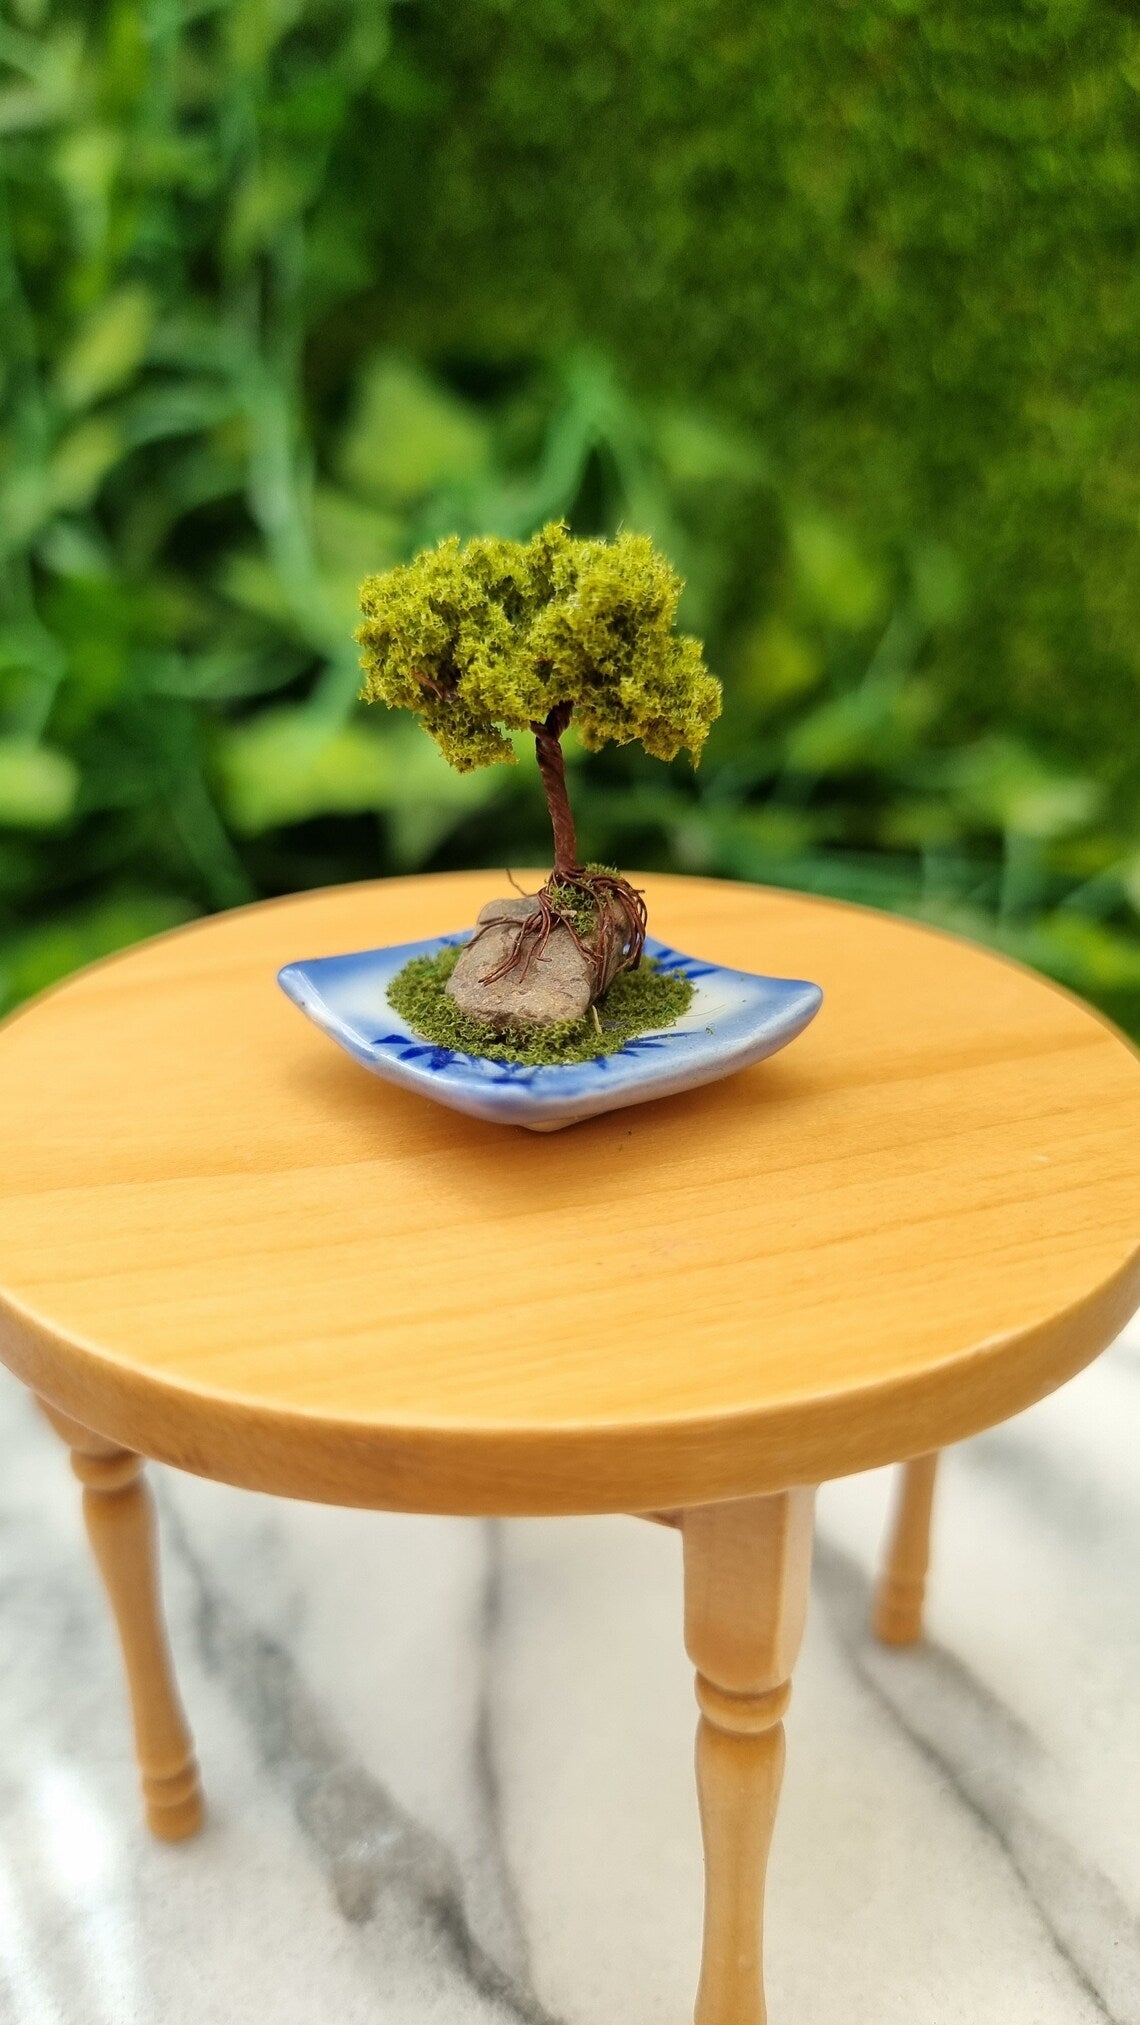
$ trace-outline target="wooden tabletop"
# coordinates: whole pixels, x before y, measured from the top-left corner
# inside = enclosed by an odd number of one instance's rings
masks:
[[[1007,1416],[1056,1386],[1105,1346],[1140,1301],[1140,1059],[1102,1019],[1025,970],[963,942],[869,910],[719,882],[645,876],[652,932],[680,948],[735,966],[818,979],[826,1004],[809,1032],[777,1058],[719,1084],[544,1136],[471,1120],[372,1078],[305,1021],[274,983],[284,961],[462,928],[504,881],[483,872],[352,885],[207,919],[93,967],[19,1012],[0,1031],[0,1355],[31,1387],[99,1432],[194,1471],[284,1494],[402,1509],[510,1513],[663,1508],[816,1481],[944,1444]]]

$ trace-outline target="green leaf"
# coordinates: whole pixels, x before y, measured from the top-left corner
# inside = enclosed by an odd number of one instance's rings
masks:
[[[667,409],[658,416],[653,434],[654,444],[671,480],[682,485],[705,484],[720,481],[753,484],[767,476],[767,465],[760,448],[739,430],[730,430],[708,417],[687,409]]]
[[[79,781],[78,770],[67,755],[48,747],[8,739],[0,741],[0,823],[16,828],[37,829],[51,828],[66,820],[74,807]]]
[[[409,362],[383,355],[374,359],[364,373],[354,417],[342,443],[339,466],[343,480],[367,497],[411,503],[440,486],[470,483],[479,477],[489,461],[489,431],[483,418]]]
[[[312,513],[314,542],[329,603],[344,625],[346,639],[359,621],[359,588],[364,576],[386,569],[399,560],[406,546],[406,522],[399,516],[366,503],[339,488],[323,485],[314,494]]]
[[[132,447],[174,436],[193,434],[214,428],[220,423],[232,419],[238,411],[233,391],[219,380],[184,378],[141,387],[119,411],[125,438]]]
[[[889,806],[876,827],[876,836],[885,847],[935,851],[949,847],[960,840],[964,826],[959,813],[946,797],[933,794],[921,799],[903,796]]]
[[[398,865],[411,869],[422,864],[465,816],[497,799],[504,791],[498,768],[458,774],[443,758],[433,741],[411,723],[395,723],[389,731],[393,760],[393,781],[385,805],[392,848]],[[517,741],[520,756],[534,765],[534,740],[528,736]],[[537,779],[533,781],[536,810],[542,804]],[[572,745],[566,752],[567,765],[574,765],[575,751]]]
[[[773,707],[814,687],[822,672],[822,656],[815,645],[778,618],[774,618],[747,634],[738,652],[736,680],[732,686],[731,695],[741,694],[751,702],[766,707]]]
[[[382,807],[392,788],[395,769],[390,744],[358,722],[330,729],[302,707],[270,710],[220,735],[218,754],[225,808],[237,831],[252,835],[280,825],[299,822],[320,813],[352,814]]]
[[[787,744],[787,767],[793,772],[815,777],[834,776],[861,770],[877,770],[896,763],[914,747],[935,706],[935,699],[924,683],[913,680],[902,686],[893,682],[867,682],[819,705],[796,723]]]
[[[838,523],[818,515],[806,515],[793,522],[790,537],[798,590],[809,612],[826,623],[850,631],[861,631],[883,615],[887,601],[887,587],[884,577],[858,549],[848,532]]]
[[[961,566],[954,552],[944,544],[929,542],[915,546],[911,556],[911,582],[916,615],[922,625],[931,627],[948,626],[961,616],[966,602],[966,587]]]
[[[280,577],[263,555],[248,550],[229,552],[219,573],[218,590],[235,604],[273,626],[292,632],[296,623],[296,615]]]
[[[43,566],[58,576],[87,578],[108,576],[112,563],[106,545],[93,525],[60,517],[44,530],[38,544],[37,556]]]
[[[60,440],[51,461],[48,477],[48,495],[52,506],[61,511],[78,511],[89,505],[109,472],[122,454],[123,444],[118,424],[107,415],[95,415],[81,422]]]
[[[996,736],[978,742],[958,755],[948,770],[948,783],[964,805],[999,828],[1029,838],[1045,841],[1084,827],[1096,813],[1104,794],[1098,783],[1086,778],[1065,774],[1049,765],[1025,744],[1009,737]]]
[[[487,802],[499,789],[487,776],[456,775],[426,736],[409,721],[374,728],[359,719],[339,728],[328,726],[302,706],[273,709],[220,734],[217,756],[226,811],[236,830],[250,835],[324,814],[384,813],[391,822],[397,858],[404,864],[419,863],[466,812]]]
[[[270,246],[285,225],[302,209],[308,193],[308,179],[299,162],[291,168],[282,162],[260,164],[254,169],[236,195],[229,218],[228,248],[231,258],[244,264],[261,249]]]
[[[1095,997],[1099,995],[1140,990],[1140,939],[1074,911],[1058,909],[1030,926],[1019,939],[1016,951],[1022,958],[1079,991]]]
[[[61,357],[57,377],[61,399],[71,410],[83,409],[126,383],[134,374],[143,358],[153,321],[154,307],[151,292],[139,283],[127,283],[105,298],[92,312]]]

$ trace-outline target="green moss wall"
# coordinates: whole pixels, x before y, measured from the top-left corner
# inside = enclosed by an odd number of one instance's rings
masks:
[[[1015,715],[1024,729],[1117,778],[1136,766],[1140,660],[1140,265],[1140,20],[1125,6],[966,0],[947,6],[733,0],[430,0],[399,16],[403,54],[429,84],[406,128],[408,180],[388,250],[392,327],[435,352],[508,357],[583,339],[616,356],[641,389],[698,398],[748,421],[773,461],[780,486],[840,511],[872,546],[895,552],[924,539],[948,544],[966,581],[963,618],[942,641],[937,674],[968,720]]]

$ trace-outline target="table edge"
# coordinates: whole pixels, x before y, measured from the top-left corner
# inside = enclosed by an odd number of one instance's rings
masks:
[[[117,1363],[91,1347],[60,1335],[9,1296],[0,1292],[0,1360],[33,1392],[94,1431],[171,1467],[263,1493],[360,1508],[467,1516],[545,1516],[671,1509],[816,1484],[951,1445],[1015,1415],[1066,1382],[1110,1344],[1140,1307],[1140,1242],[1111,1274],[1070,1307],[1027,1329],[1000,1335],[909,1374],[712,1416],[598,1424],[484,1426],[372,1422],[282,1410],[260,1401],[199,1390]]]

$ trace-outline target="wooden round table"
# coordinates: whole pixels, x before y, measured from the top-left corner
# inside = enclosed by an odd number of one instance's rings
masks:
[[[736,967],[817,979],[827,994],[818,1020],[786,1053],[721,1083],[544,1136],[478,1122],[371,1078],[307,1024],[274,983],[283,962],[463,928],[502,878],[480,872],[355,885],[260,905],[196,924],[97,965],[20,1010],[0,1031],[0,1356],[38,1396],[74,1451],[91,1532],[123,1636],[151,1826],[173,1839],[201,1818],[195,1766],[161,1631],[142,1457],[285,1496],[406,1511],[505,1515],[622,1512],[669,1518],[684,1536],[686,1636],[702,1711],[697,1756],[708,1882],[699,2025],[757,2025],[764,2017],[760,1967],[761,1892],[783,1756],[782,1722],[807,1601],[813,1487],[832,1476],[912,1458],[878,1614],[884,1636],[917,1634],[936,1451],[1034,1402],[1098,1354],[1140,1304],[1140,1058],[1091,1010],[1012,963],[942,934],[864,909],[711,881],[645,876],[652,931],[677,947]]]

